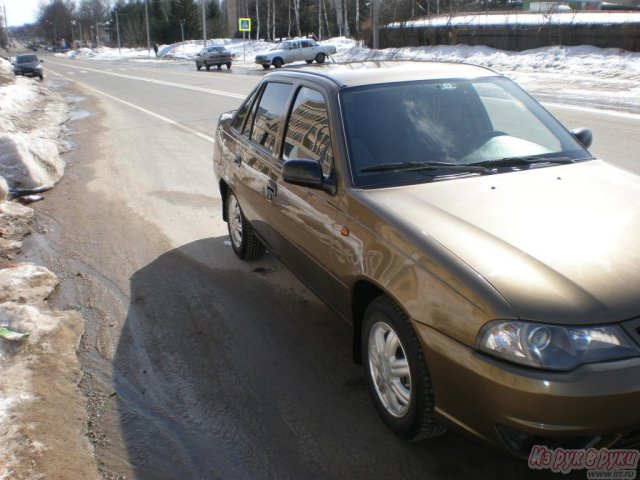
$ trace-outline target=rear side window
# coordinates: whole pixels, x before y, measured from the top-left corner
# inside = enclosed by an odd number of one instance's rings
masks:
[[[293,87],[289,84],[272,82],[268,83],[261,98],[255,114],[255,119],[251,139],[261,145],[273,152],[280,125],[282,122],[287,104]]]
[[[257,95],[259,94],[259,90],[255,90],[249,98],[242,105],[236,114],[235,118],[232,120],[231,127],[238,132],[242,132],[245,121]]]
[[[297,158],[302,159],[310,159],[320,161],[325,175],[330,174],[333,157],[327,107],[323,94],[303,86],[299,91],[290,115],[284,143],[282,156],[284,160]]]

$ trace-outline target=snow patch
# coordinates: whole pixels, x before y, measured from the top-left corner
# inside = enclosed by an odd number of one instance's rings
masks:
[[[6,302],[10,301],[25,304],[36,304],[48,298],[54,288],[58,285],[59,281],[57,277],[51,272],[47,268],[30,263],[21,263],[8,268],[0,270],[0,302]]]
[[[7,83],[0,88],[0,143],[0,175],[6,179],[10,188],[23,188],[28,189],[53,186],[63,175],[65,165],[61,155],[65,148],[60,138],[61,125],[68,119],[68,107],[59,95],[47,89],[42,83],[35,80],[21,77],[8,78],[7,68],[11,66],[4,60],[0,59],[0,74]]]

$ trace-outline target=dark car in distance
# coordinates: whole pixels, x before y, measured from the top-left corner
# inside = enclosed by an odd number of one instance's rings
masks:
[[[257,259],[268,249],[334,310],[353,325],[354,358],[363,365],[373,402],[384,422],[399,436],[413,441],[441,434],[446,426],[525,457],[535,445],[571,448],[640,448],[640,176],[594,158],[588,151],[592,136],[586,128],[570,131],[511,80],[486,68],[454,63],[381,62],[278,71],[266,76],[235,112],[221,116],[215,136],[214,169],[233,250],[243,260]]]
[[[34,77],[35,76],[39,77],[42,80],[44,76],[42,65],[41,66],[42,61],[34,54],[23,54],[15,57],[14,61],[12,62],[14,75],[21,75]]]
[[[196,66],[197,70],[201,70],[203,66],[209,71],[212,66],[216,66],[219,70],[224,65],[226,65],[227,69],[230,69],[232,64],[233,56],[227,49],[222,46],[209,46],[201,50],[195,58]]]

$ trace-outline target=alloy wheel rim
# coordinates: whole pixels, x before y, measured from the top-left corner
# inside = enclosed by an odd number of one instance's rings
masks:
[[[233,244],[236,248],[240,248],[242,241],[242,216],[240,208],[236,198],[232,195],[229,200],[228,214],[229,228],[230,237]]]
[[[408,412],[412,397],[411,378],[408,360],[401,342],[395,331],[385,322],[377,322],[371,330],[368,342],[368,354],[370,374],[378,396],[388,413],[395,417],[400,418]]]

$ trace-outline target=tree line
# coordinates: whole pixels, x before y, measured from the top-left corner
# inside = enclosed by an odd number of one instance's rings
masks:
[[[339,35],[370,41],[373,0],[147,0],[150,36],[151,43],[168,44],[184,40],[202,39],[202,2],[205,2],[207,38],[230,37],[241,37],[236,19],[227,22],[226,9],[238,16],[252,18],[252,30],[248,37],[269,40],[313,34],[321,39]],[[23,27],[23,34],[37,36],[52,44],[59,43],[64,39],[67,45],[76,39],[86,43],[106,42],[113,46],[116,41],[116,23],[119,27],[121,44],[129,47],[146,46],[145,0],[106,0],[42,0],[40,5],[36,24]],[[381,25],[439,14],[451,14],[462,11],[504,9],[509,0],[377,0],[379,7],[379,21]]]

